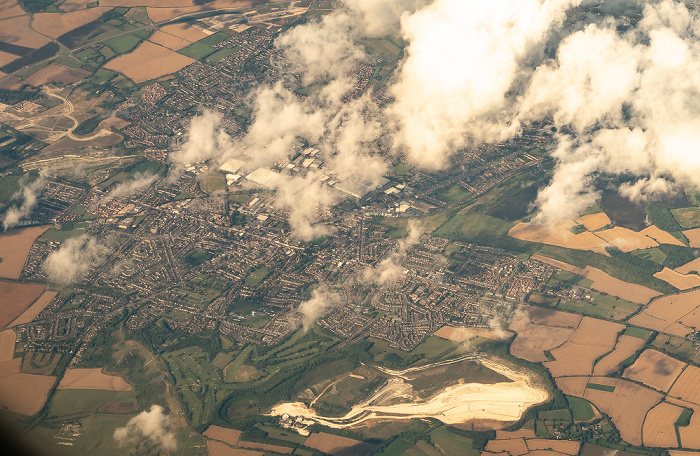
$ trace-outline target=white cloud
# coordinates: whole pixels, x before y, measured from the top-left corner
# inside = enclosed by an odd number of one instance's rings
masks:
[[[337,293],[333,292],[325,285],[321,285],[313,290],[311,299],[301,303],[297,309],[298,312],[302,314],[302,322],[304,330],[308,331],[318,318],[324,315],[329,309],[338,305],[341,303],[340,297]]]
[[[175,435],[170,431],[171,421],[170,416],[164,413],[163,407],[156,405],[152,405],[150,411],[143,411],[129,421],[125,427],[116,429],[113,436],[120,446],[131,445],[138,445],[144,443],[148,445],[157,445],[168,451],[174,450],[177,446]]]
[[[31,215],[32,210],[36,207],[37,201],[46,181],[46,174],[42,172],[38,178],[29,183],[27,177],[22,178],[19,183],[20,187],[18,191],[12,195],[11,200],[18,202],[6,211],[2,220],[4,230],[6,231],[18,225],[21,220],[25,219]]]
[[[158,179],[157,175],[146,173],[134,173],[133,179],[122,182],[116,186],[106,195],[100,200],[100,204],[104,204],[118,197],[122,198],[131,196],[148,187],[154,183]]]
[[[92,267],[102,263],[106,258],[110,249],[86,234],[73,238],[67,240],[55,251],[49,254],[42,265],[44,271],[51,282],[68,283],[81,279]]]
[[[400,263],[405,259],[408,250],[419,242],[423,229],[419,222],[415,220],[410,220],[407,225],[407,236],[399,241],[396,249],[389,253],[389,255],[381,261],[374,267],[370,267],[364,270],[362,274],[362,278],[365,283],[382,285],[393,282],[403,274],[403,268]]]

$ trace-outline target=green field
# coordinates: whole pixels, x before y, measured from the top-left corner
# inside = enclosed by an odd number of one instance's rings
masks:
[[[25,373],[43,375],[52,375],[58,364],[61,361],[62,355],[57,353],[25,352],[21,368],[21,372]]]
[[[631,326],[626,328],[623,334],[641,339],[646,340],[651,336],[652,332],[648,330],[636,327]]]
[[[400,437],[393,441],[385,448],[376,455],[381,456],[397,456],[404,453],[408,449],[412,446],[411,443]]]
[[[594,281],[574,273],[562,270],[553,275],[546,285],[547,287],[552,288],[556,287],[560,282],[565,282],[572,285],[577,285],[586,288],[590,288]]]
[[[471,194],[461,186],[457,184],[455,184],[449,187],[441,189],[435,193],[436,197],[441,200],[448,203],[457,202],[464,200]]]
[[[584,399],[576,397],[570,396],[566,396],[566,398],[573,415],[573,419],[576,421],[587,421],[591,419],[595,416],[595,412],[592,406],[589,402]]]
[[[225,40],[230,36],[222,32],[218,32],[189,45],[177,51],[177,52],[189,57],[199,60],[203,59],[220,50],[213,47],[213,45]]]
[[[183,302],[189,305],[198,307],[203,309],[216,298],[228,287],[228,283],[207,274],[201,274],[189,280],[185,283],[173,290],[179,295]]]
[[[680,337],[658,334],[655,338],[652,343],[653,346],[672,355],[687,361],[697,363],[700,359],[700,352],[693,347],[692,342]]]
[[[469,456],[478,456],[480,452],[472,448],[472,439],[471,439],[454,434],[443,427],[439,427],[430,433],[429,435],[433,444],[448,456],[456,456],[460,455]]]
[[[225,176],[221,173],[213,173],[205,176],[201,183],[201,187],[203,191],[209,194],[212,194],[217,192],[221,192],[226,190],[226,180]]]
[[[367,38],[360,40],[360,42],[369,54],[377,57],[387,62],[395,61],[399,59],[403,52],[402,48],[393,41],[388,38]]]
[[[261,267],[251,272],[245,279],[245,283],[253,287],[257,287],[268,275],[270,271],[267,267]]]
[[[441,337],[431,335],[409,353],[413,355],[422,355],[433,360],[437,360],[452,352],[457,348],[457,344],[452,341],[440,338]]]
[[[51,228],[44,233],[39,239],[50,241],[64,242],[68,239],[73,238],[80,236],[85,233],[89,225],[88,222],[76,222],[72,224],[72,229],[66,230],[61,229]]]
[[[603,391],[608,392],[614,392],[615,388],[614,386],[604,385],[593,383],[587,383],[586,388]]]
[[[59,417],[82,415],[86,415],[98,412],[99,407],[103,405],[107,402],[136,402],[136,396],[134,391],[118,391],[75,389],[58,389],[51,398],[48,404],[48,416]]]
[[[571,412],[567,409],[560,409],[556,410],[550,410],[538,412],[537,418],[541,420],[547,420],[568,421],[572,420]]]
[[[241,48],[235,47],[237,48],[226,48],[218,50],[212,54],[211,54],[205,58],[205,62],[209,64],[215,64],[219,62],[225,58],[236,53]]]
[[[413,166],[403,162],[401,162],[395,165],[394,164],[393,170],[396,175],[402,177],[408,175],[413,168]]]
[[[556,306],[559,309],[596,317],[608,318],[615,320],[621,320],[638,311],[641,306],[616,297],[596,292],[591,292],[593,300],[589,302],[579,301],[567,301],[563,300]]]
[[[629,253],[646,260],[652,261],[659,264],[663,264],[667,257],[667,255],[657,247],[647,249],[635,250]]]
[[[672,209],[671,212],[678,223],[683,229],[688,229],[700,227],[700,208],[696,207],[690,207],[686,208],[682,208]]]
[[[140,37],[129,33],[130,34],[121,35],[103,42],[104,44],[110,48],[117,55],[126,53],[132,50],[138,46],[144,39]]]

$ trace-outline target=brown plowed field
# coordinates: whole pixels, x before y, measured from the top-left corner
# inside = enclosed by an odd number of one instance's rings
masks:
[[[625,380],[606,377],[592,377],[590,382],[601,385],[614,386],[615,390],[610,392],[589,388],[585,388],[584,398],[590,401],[603,412],[610,416],[620,433],[621,438],[631,444],[638,446],[642,444],[642,425],[647,412],[653,407],[660,402],[663,396],[657,392]]]
[[[17,318],[11,322],[10,326],[16,326],[28,323],[32,321],[53,299],[58,293],[51,291],[46,291],[26,310]]]
[[[653,388],[664,392],[668,391],[684,369],[686,364],[660,352],[650,349],[646,349],[639,357],[632,366],[628,367],[623,373],[623,377],[642,383]]]
[[[31,17],[27,15],[17,17],[0,20],[0,41],[36,49],[41,47],[50,42],[52,40],[29,28]]]
[[[696,258],[696,259],[689,262],[675,269],[678,272],[682,274],[689,274],[692,272],[700,273],[700,258]]]
[[[581,444],[580,442],[573,441],[559,440],[537,439],[531,439],[526,441],[528,447],[531,451],[538,450],[552,450],[556,452],[571,455],[577,455],[579,451]]]
[[[530,451],[527,446],[524,439],[520,438],[515,439],[501,440],[490,440],[485,447],[486,451],[497,453],[500,452],[506,452],[513,456],[518,456],[526,454]]]
[[[555,348],[561,345],[567,341],[573,332],[573,329],[530,324],[522,330],[518,330],[518,334],[512,343],[510,349],[511,355],[533,362],[545,362],[549,360],[544,352]]]
[[[695,248],[700,247],[700,228],[693,229],[681,231],[686,237],[689,241],[690,247]]]
[[[0,377],[4,377],[20,373],[22,365],[22,357],[0,362]]]
[[[0,378],[0,407],[13,412],[28,416],[37,413],[43,406],[46,401],[48,394],[57,377],[20,373],[15,374]]]
[[[322,433],[312,433],[306,440],[304,445],[308,447],[313,448],[332,455],[367,455],[371,454],[376,450],[375,446],[363,442],[348,438],[321,432]]]
[[[661,295],[661,293],[641,285],[633,284],[617,279],[598,269],[588,266],[584,269],[556,260],[536,254],[532,254],[531,258],[590,279],[594,281],[591,288],[622,299],[640,304],[645,304],[655,297]]]
[[[624,252],[629,252],[633,250],[655,247],[659,245],[656,241],[644,235],[626,228],[616,226],[615,228],[597,232],[596,235],[611,244],[617,247]]]
[[[221,441],[233,446],[237,445],[239,439],[242,432],[238,430],[230,429],[212,425],[207,428],[203,435],[209,438]]]
[[[209,456],[262,456],[265,454],[262,452],[243,449],[236,449],[232,448],[225,444],[217,441],[211,440],[207,440],[206,444]]]
[[[682,274],[672,269],[664,267],[662,271],[656,273],[652,276],[664,281],[665,281],[679,290],[686,290],[700,286],[700,275],[694,274]]]
[[[186,66],[196,62],[192,58],[179,54],[162,46],[152,43],[149,41],[145,41],[132,52],[119,56],[107,63],[105,67],[122,73],[137,83],[143,82],[178,71]]]
[[[17,59],[18,57],[16,55],[0,51],[0,67],[5,65]]]
[[[589,377],[585,376],[586,377],[565,377],[557,378],[555,381],[558,387],[567,395],[579,397],[583,397],[585,393],[585,387],[588,382]]]
[[[614,350],[595,364],[593,371],[594,375],[604,376],[616,371],[620,368],[618,364],[630,357],[644,346],[644,341],[636,337],[621,335],[619,337]]]
[[[678,442],[674,424],[683,411],[683,408],[663,402],[658,405],[649,411],[643,425],[643,442],[644,446],[659,447],[678,447]]]
[[[0,281],[0,318],[0,328],[3,328],[23,313],[41,294],[45,290],[45,285],[8,282]]]
[[[652,225],[639,232],[640,233],[653,239],[661,244],[668,244],[680,246],[685,246],[685,244],[668,232],[660,229],[654,225]]]
[[[4,0],[0,4],[0,19],[2,19],[16,16],[20,16],[26,14],[18,4],[17,0]]]
[[[693,409],[693,413],[691,417],[689,425],[685,427],[679,427],[678,429],[680,436],[680,443],[682,447],[700,449],[700,407],[699,405],[676,399],[669,397],[667,397],[666,401],[672,404],[682,407]]]
[[[673,323],[682,320],[683,325],[690,326],[696,319],[696,310],[700,302],[700,290],[694,290],[692,291],[664,296],[657,299],[650,303],[645,310],[630,319],[630,323],[636,325],[662,332],[667,332],[667,328]],[[684,337],[689,331],[679,334],[676,333],[684,330],[679,326],[674,334]]]
[[[14,331],[10,329],[8,329],[0,332],[0,362],[5,361],[12,360],[14,356],[14,350],[16,335]]]
[[[58,386],[58,389],[88,389],[118,391],[133,391],[133,386],[129,384],[121,377],[113,375],[107,375],[102,373],[100,368],[91,368],[89,369],[67,369],[61,381]]]
[[[589,231],[594,231],[604,227],[612,223],[608,216],[604,212],[586,215],[585,215],[577,219],[577,223],[582,224]]]
[[[669,392],[669,395],[700,405],[700,368],[695,366],[689,365],[678,378]]]
[[[60,14],[54,13],[37,13],[33,15],[32,27],[38,32],[56,39],[60,36],[97,19],[103,14],[111,8],[104,7],[95,7],[93,8]]]
[[[41,69],[29,77],[24,82],[35,87],[39,87],[52,82],[57,82],[65,85],[80,81],[90,76],[92,74],[86,70],[70,68],[60,64],[53,62],[52,63]]]
[[[533,430],[523,428],[519,430],[515,431],[511,431],[497,430],[496,433],[496,439],[498,440],[518,438],[536,438],[535,434]]]
[[[19,278],[27,256],[34,241],[47,230],[50,226],[42,226],[13,230],[0,236],[0,266],[0,277],[18,280]]]
[[[579,250],[588,250],[606,255],[608,255],[605,249],[611,245],[594,234],[587,231],[579,234],[574,234],[568,230],[577,224],[570,220],[566,220],[553,225],[535,224],[520,222],[508,231],[508,235],[514,238],[531,242],[541,243]]]

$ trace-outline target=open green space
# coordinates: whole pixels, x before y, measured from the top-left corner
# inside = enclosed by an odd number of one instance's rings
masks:
[[[438,190],[434,196],[443,201],[448,203],[457,202],[464,200],[471,194],[461,186],[457,184],[452,185],[452,186]]]
[[[400,162],[393,166],[393,170],[396,175],[402,177],[408,175],[413,168],[413,166],[407,163],[401,162]]]
[[[229,285],[229,283],[206,274],[199,274],[173,290],[173,291],[178,294],[185,304],[201,308],[203,309],[224,291]]]
[[[62,358],[61,354],[53,352],[26,352],[24,355],[21,368],[21,372],[32,374],[45,375],[52,375]]]
[[[551,410],[541,411],[537,413],[537,418],[541,420],[571,421],[572,417],[571,413],[569,409],[559,409],[555,410]]]
[[[586,288],[590,288],[593,284],[593,280],[584,277],[574,273],[564,270],[560,270],[552,276],[546,285],[547,287],[552,288],[557,288],[561,282],[565,282],[571,285],[575,285]]]
[[[603,391],[608,392],[612,392],[615,390],[615,386],[597,384],[595,383],[587,383],[586,388]]]
[[[575,301],[561,300],[557,307],[562,310],[570,311],[590,316],[606,318],[614,320],[621,320],[638,311],[640,307],[639,305],[613,296],[607,295],[597,292],[591,292],[592,300],[588,301]]]
[[[225,58],[238,52],[240,48],[236,47],[237,48],[225,48],[218,50],[212,54],[211,54],[205,58],[205,62],[209,64],[214,64],[218,63]]]
[[[644,329],[632,326],[628,326],[623,333],[625,335],[638,338],[643,340],[647,340],[651,336],[652,332],[649,330]]]
[[[101,406],[108,402],[128,403],[136,401],[136,395],[134,391],[116,391],[83,389],[58,389],[51,398],[48,404],[48,417],[54,417],[81,416],[96,413]]]
[[[659,334],[653,339],[652,346],[671,355],[689,362],[698,363],[700,360],[700,352],[694,348],[692,342],[684,338],[662,334]]]
[[[63,242],[68,239],[80,236],[85,233],[89,225],[89,222],[76,222],[69,225],[62,225],[61,228],[51,228],[41,235],[39,239],[50,241]],[[70,227],[70,229],[63,229]]]
[[[270,270],[266,267],[261,267],[251,272],[246,278],[244,282],[248,285],[255,287],[259,285],[269,274]]]
[[[220,50],[218,48],[214,48],[213,45],[225,40],[230,36],[222,32],[218,32],[209,36],[187,46],[177,51],[179,53],[194,59],[201,60]]]
[[[412,446],[412,444],[406,440],[400,437],[399,437],[394,440],[385,448],[376,454],[383,456],[398,456],[402,454]]]
[[[576,421],[587,421],[591,419],[595,416],[595,412],[591,404],[587,400],[580,398],[572,396],[565,396],[573,415],[573,419]]]
[[[403,52],[402,46],[398,44],[392,39],[387,37],[383,38],[366,38],[359,41],[364,46],[367,52],[371,55],[381,59],[387,62],[397,61],[402,56]]]
[[[123,54],[129,52],[135,48],[142,42],[144,38],[139,37],[134,34],[129,33],[122,35],[104,41],[104,45],[108,46],[112,51],[118,55]]]
[[[652,261],[659,264],[663,264],[667,257],[667,255],[660,249],[656,247],[651,248],[635,250],[630,253],[640,258],[647,260]]]
[[[409,353],[412,355],[422,355],[433,360],[437,360],[444,357],[448,354],[452,352],[457,348],[457,344],[452,341],[441,338],[437,336],[431,335],[422,342]]]
[[[700,208],[696,207],[689,207],[683,208],[671,209],[671,212],[678,223],[683,229],[690,229],[700,227]]]
[[[682,427],[687,427],[690,423],[691,418],[694,412],[695,411],[691,408],[684,408],[683,412],[681,414],[678,418],[675,423],[675,426]]]
[[[204,177],[201,183],[201,187],[203,191],[209,194],[212,194],[217,192],[221,192],[226,190],[226,180],[225,176],[221,173],[213,173]]]
[[[472,439],[455,434],[451,432],[444,427],[439,427],[429,434],[432,443],[447,455],[479,456],[480,452],[472,447]]]

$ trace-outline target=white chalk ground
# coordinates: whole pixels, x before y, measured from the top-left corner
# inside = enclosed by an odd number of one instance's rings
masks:
[[[528,407],[547,401],[550,396],[548,391],[535,385],[527,375],[517,372],[492,360],[483,359],[479,361],[486,367],[507,377],[514,381],[509,383],[481,384],[477,383],[459,384],[451,386],[424,402],[416,402],[383,406],[379,405],[370,405],[380,396],[386,394],[387,387],[381,389],[366,401],[357,405],[345,416],[337,418],[319,416],[302,402],[282,403],[273,408],[270,415],[280,416],[286,414],[295,417],[302,417],[333,428],[350,427],[371,419],[378,420],[393,420],[417,418],[435,418],[447,424],[456,424],[475,419],[505,421],[517,421]],[[396,382],[403,383],[397,377]]]

